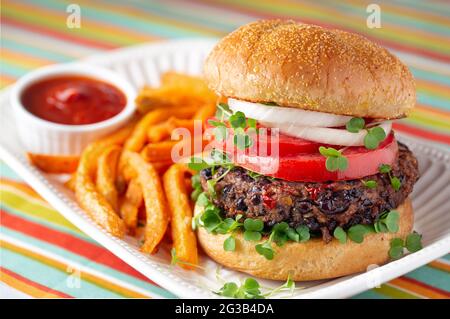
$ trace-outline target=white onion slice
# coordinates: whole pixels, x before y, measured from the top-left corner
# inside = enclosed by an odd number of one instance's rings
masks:
[[[248,118],[252,118],[260,122],[268,123],[273,127],[279,127],[290,124],[297,126],[324,127],[335,127],[344,126],[352,117],[312,111],[303,110],[295,108],[271,106],[228,98],[228,103],[232,112],[242,111]]]
[[[269,127],[278,127],[282,133],[292,136],[316,142],[327,144],[347,146],[359,146],[364,145],[364,138],[367,133],[366,129],[356,133],[352,133],[344,129],[337,129],[321,127],[316,127],[289,125],[285,125],[275,126],[271,123],[265,122],[261,122],[262,125]],[[392,127],[392,121],[386,121],[379,124],[378,126],[382,128],[388,137]]]

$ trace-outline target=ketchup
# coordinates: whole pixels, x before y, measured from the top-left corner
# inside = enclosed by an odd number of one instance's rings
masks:
[[[122,111],[126,104],[126,98],[123,92],[114,86],[96,79],[82,76],[72,75],[66,76],[58,76],[42,80],[32,84],[25,89],[21,97],[21,101],[26,110],[38,117],[48,121],[61,124],[76,125],[90,124],[100,122],[108,119],[116,115]]]

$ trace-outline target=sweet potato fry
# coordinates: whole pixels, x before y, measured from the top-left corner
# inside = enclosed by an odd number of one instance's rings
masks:
[[[181,119],[174,117],[170,117],[167,121],[166,127],[168,132],[168,136],[171,136],[172,131],[177,128],[185,128],[190,131],[191,134],[195,133],[194,132],[194,120],[190,119]]]
[[[80,162],[77,168],[75,186],[75,193],[77,200],[80,205],[89,215],[92,219],[114,236],[119,237],[123,237],[125,233],[125,225],[104,196],[97,191],[94,180],[95,175],[97,168],[97,159],[108,145],[122,145],[131,133],[135,124],[135,119],[114,133],[88,145],[81,155]]]
[[[187,105],[192,103],[188,97],[184,95],[180,95],[175,88],[169,87],[161,87],[157,88],[149,87],[144,87],[139,93],[136,100],[137,109],[139,113],[144,114],[157,109],[162,109],[173,108],[182,105]]]
[[[136,125],[131,135],[125,143],[124,148],[125,150],[137,152],[141,151],[142,148],[147,140],[147,132],[150,126],[161,122],[167,119],[172,116],[187,117],[191,116],[195,113],[195,109],[188,107],[181,108],[174,109],[170,108],[162,109],[157,109],[153,111],[147,113]]]
[[[217,97],[214,92],[209,89],[203,79],[199,77],[173,72],[167,72],[162,75],[162,86],[172,88],[177,91],[179,95],[184,95],[195,101],[211,102],[215,103]]]
[[[134,129],[138,122],[138,118],[137,117],[133,117],[129,122],[118,130],[111,134],[101,138],[101,139],[96,142],[100,145],[110,145],[114,144],[119,145],[123,145],[127,140],[134,130]]]
[[[70,177],[64,184],[65,187],[74,192],[75,192],[76,176],[76,172],[70,176]]]
[[[99,156],[98,160],[96,180],[96,185],[98,190],[106,199],[111,205],[116,212],[118,212],[118,193],[115,184],[119,155],[120,157],[121,147],[117,145],[110,145],[104,149],[103,153]]]
[[[173,130],[177,128],[185,128],[189,130],[193,135],[194,131],[194,120],[190,119],[183,119],[174,117],[170,117],[167,121],[162,122],[156,125],[150,127],[147,134],[148,136],[148,141],[155,143],[160,142],[166,139],[170,139]]]
[[[27,153],[30,162],[41,170],[47,173],[54,173],[59,174],[68,173],[72,173],[76,171],[79,161],[79,156],[63,155],[52,155],[31,153]]]
[[[138,223],[138,213],[143,201],[142,189],[137,180],[138,179],[132,179],[128,185],[126,193],[120,207],[120,214],[125,223],[130,234],[134,234]]]
[[[164,141],[157,143],[152,143],[145,146],[141,153],[142,157],[148,162],[152,162],[171,161],[171,151],[174,145],[178,143],[178,141]]]
[[[139,113],[144,114],[150,111],[160,108],[166,108],[171,106],[171,104],[163,98],[171,92],[166,88],[160,88],[162,87],[157,88],[146,86],[140,90],[139,94],[136,98],[135,102]]]
[[[187,194],[191,194],[193,189],[192,188],[192,182],[190,177],[185,177],[184,182]]]
[[[96,171],[97,161],[98,157],[106,146],[108,146],[101,142],[91,143],[83,152],[77,171],[76,180],[76,197],[79,204],[89,215],[92,219],[113,235],[117,237],[123,237],[125,233],[125,224],[116,213],[111,205],[107,200],[96,188],[93,177]]]
[[[198,105],[205,103],[215,103],[217,97],[206,85],[202,79],[200,78],[173,72],[167,72],[162,77],[161,86],[157,88],[147,87],[143,88],[136,99],[136,103],[138,111],[143,114],[155,109],[162,108],[178,107],[182,105],[190,105],[198,107]]]
[[[173,161],[171,160],[167,161],[155,162],[152,162],[152,164],[153,166],[158,173],[158,174],[162,175],[173,163]]]
[[[195,148],[198,147],[198,151],[202,151],[208,144],[208,140],[201,140],[201,135],[196,138],[192,138],[191,141],[179,141],[173,140],[165,141],[157,143],[151,143],[146,145],[142,151],[141,155],[146,161],[151,162],[167,162],[169,161],[178,162],[180,158],[189,157],[193,155],[196,150]],[[196,141],[201,141],[202,142],[196,145]],[[172,158],[172,152],[174,152],[174,158]]]
[[[148,139],[149,142],[154,143],[160,142],[170,137],[170,135],[169,131],[167,127],[167,122],[163,122],[149,127],[149,129],[147,133]]]
[[[170,221],[173,243],[178,258],[184,262],[195,265],[198,264],[197,242],[196,237],[191,227],[191,223],[193,214],[185,184],[185,169],[183,164],[173,164],[163,176],[163,182],[170,210]],[[191,269],[193,267],[182,263],[181,266],[187,269]]]
[[[155,252],[155,249],[162,239],[167,229],[169,216],[168,207],[159,176],[153,166],[145,161],[138,153],[126,151],[123,154],[127,164],[129,166],[141,188],[144,200],[146,212],[145,241],[141,248],[144,252],[151,253]]]

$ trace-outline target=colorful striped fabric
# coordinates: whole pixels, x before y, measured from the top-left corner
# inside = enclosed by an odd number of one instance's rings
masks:
[[[1,16],[1,40],[0,85],[5,88],[28,71],[47,64],[66,62],[107,50],[145,42],[187,37],[220,37],[242,24],[261,18],[290,18],[304,22],[360,33],[388,48],[408,64],[416,79],[419,104],[410,118],[399,121],[395,126],[397,130],[437,143],[444,147],[450,147],[450,5],[448,1],[426,1],[414,0],[376,1],[381,7],[381,28],[369,29],[366,25],[366,8],[371,1],[358,0],[342,1],[315,1],[267,0],[249,1],[227,0],[206,1],[196,0],[189,1],[171,0],[125,2],[120,0],[98,1],[76,0],[81,9],[81,28],[68,28],[66,22],[68,15],[66,9],[73,1],[42,0],[38,1],[22,1],[2,0]],[[174,298],[175,296],[153,283],[93,241],[54,210],[4,164],[0,164],[0,221],[0,281],[7,285],[32,297],[63,298],[96,297],[100,298],[133,297]],[[377,288],[356,296],[356,298],[450,298],[450,254],[427,265]]]

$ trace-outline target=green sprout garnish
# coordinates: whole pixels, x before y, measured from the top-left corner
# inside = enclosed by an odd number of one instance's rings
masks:
[[[376,181],[374,180],[368,180],[366,181],[362,180],[363,185],[370,189],[375,189],[378,185]]]
[[[416,232],[413,232],[407,236],[405,245],[408,251],[412,253],[420,250],[423,248],[421,240],[423,236]]]
[[[233,113],[233,111],[229,108],[228,104],[224,103],[219,103],[217,106],[217,110],[215,116],[218,119],[223,122],[223,121],[228,119]]]
[[[403,256],[404,248],[404,243],[403,239],[399,238],[393,238],[390,243],[390,246],[389,255],[391,258],[392,259],[398,259]]]
[[[379,172],[382,173],[388,174],[390,181],[391,185],[395,191],[398,191],[401,187],[401,183],[399,179],[395,176],[392,175],[392,169],[390,165],[386,164],[381,164],[379,168]]]
[[[224,123],[222,122],[217,121],[209,120],[208,123],[215,127],[213,131],[214,136],[217,141],[225,141],[228,137],[228,129]]]
[[[390,243],[389,256],[393,259],[398,259],[402,257],[404,253],[404,247],[411,253],[417,252],[422,248],[422,244],[421,240],[423,236],[414,231],[407,236],[405,240],[398,238],[393,238]]]
[[[191,267],[196,268],[203,270],[205,270],[205,268],[201,266],[187,262],[181,260],[177,257],[176,250],[177,249],[173,248],[171,250],[171,266],[182,265],[186,265]]]
[[[366,129],[367,133],[364,138],[364,146],[368,149],[372,150],[378,148],[379,144],[386,138],[386,132],[380,127],[367,128],[365,122],[364,118],[351,118],[346,124],[346,128],[348,132],[355,133],[359,133],[361,130]]]
[[[200,158],[192,157],[189,162],[188,165],[189,168],[195,171],[199,171],[204,169],[210,167],[210,165]]]
[[[325,165],[327,170],[333,172],[338,170],[343,171],[347,169],[348,165],[348,160],[343,154],[342,156],[342,151],[339,150],[339,151],[331,147],[326,147],[320,146],[319,149],[320,154],[326,157],[326,161]]]
[[[236,245],[236,241],[233,235],[231,235],[224,241],[223,245],[223,249],[226,251],[235,251]]]
[[[268,240],[264,242],[255,246],[255,249],[258,253],[259,254],[263,256],[268,260],[272,260],[274,257],[275,252],[274,251],[271,244],[271,240]]]
[[[336,227],[333,233],[333,235],[341,244],[345,244],[347,241],[347,235],[345,231],[344,231],[342,227],[338,226],[339,227]]]
[[[287,290],[293,293],[295,289],[295,283],[289,276],[285,283],[280,286],[273,289],[263,294],[261,290],[261,285],[255,279],[251,278],[247,278],[244,282],[239,285],[234,282],[226,282],[216,293],[221,296],[233,298],[246,299],[262,299],[270,297],[274,294],[282,291]]]
[[[214,128],[213,132],[217,141],[224,141],[228,138],[229,130],[225,121],[227,121],[233,130],[233,143],[241,150],[245,150],[253,145],[253,141],[250,134],[257,133],[257,120],[250,118],[246,118],[245,114],[240,111],[233,113],[227,104],[221,102],[217,107],[216,117],[220,121],[210,120],[208,121]]]
[[[359,224],[353,226],[348,229],[347,234],[350,240],[351,240],[357,243],[362,243],[364,240],[364,236],[372,231],[370,227],[371,226]]]
[[[385,232],[395,233],[398,231],[399,227],[398,223],[400,217],[399,213],[395,210],[392,210],[388,212],[383,214],[382,214],[374,224],[374,228],[377,233],[387,233]]]
[[[264,227],[264,223],[259,219],[255,219],[247,218],[244,222],[244,230],[245,228],[244,235],[244,239],[248,241],[258,241],[262,238],[262,234],[261,233]]]
[[[346,123],[346,127],[347,131],[354,133],[357,133],[365,127],[365,122],[363,118],[352,118]]]
[[[371,150],[374,149],[378,148],[379,144],[386,138],[386,134],[384,130],[380,127],[375,127],[367,130],[367,134],[364,138],[364,144],[366,148]]]

